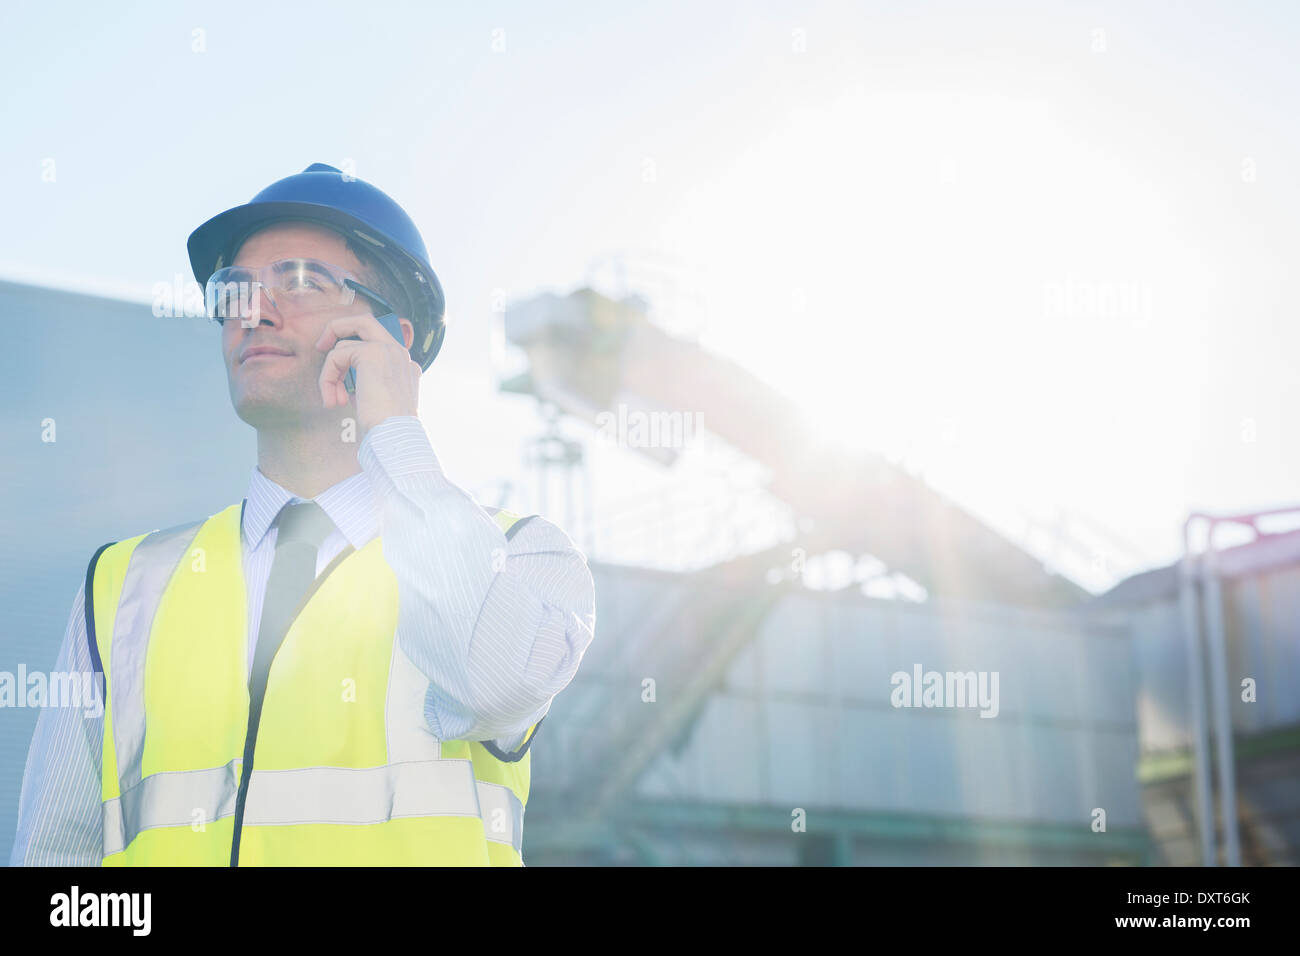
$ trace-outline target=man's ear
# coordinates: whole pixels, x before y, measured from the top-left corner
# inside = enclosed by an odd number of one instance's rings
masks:
[[[398,317],[403,332],[404,340],[404,344],[409,352],[414,340],[414,331],[413,324],[407,319]]]

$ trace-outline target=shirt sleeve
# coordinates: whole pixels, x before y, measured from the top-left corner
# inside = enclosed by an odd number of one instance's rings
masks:
[[[391,417],[369,431],[359,450],[358,461],[371,479],[378,505],[385,557],[397,577],[400,599],[397,641],[430,683],[424,710],[435,735],[444,740],[492,740],[503,750],[512,751],[522,743],[529,727],[545,716],[555,695],[571,681],[595,632],[594,582],[585,558],[561,529],[538,515],[529,519],[509,541],[489,513],[468,494],[445,477],[421,422],[413,416]]]
[[[40,711],[28,756],[20,798],[17,831],[10,859],[10,866],[102,866],[103,838],[101,800],[101,777],[103,714],[102,682],[91,681],[94,698],[90,706],[46,706]],[[55,666],[55,673],[69,675],[83,687],[91,668],[84,614],[84,583],[76,596]]]

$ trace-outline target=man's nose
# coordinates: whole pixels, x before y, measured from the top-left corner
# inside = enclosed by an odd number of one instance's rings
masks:
[[[283,320],[269,291],[265,286],[258,285],[252,301],[252,308],[250,316],[241,322],[244,328],[253,328],[264,323],[276,326],[283,324]]]

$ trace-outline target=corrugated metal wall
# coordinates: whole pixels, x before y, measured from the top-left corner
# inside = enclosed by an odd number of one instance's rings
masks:
[[[680,761],[665,754],[638,787],[638,793],[712,799],[722,792],[739,801],[1063,822],[1086,819],[1090,808],[1103,805],[1116,825],[1137,824],[1137,793],[1130,777],[1137,753],[1128,640],[1108,633],[1090,633],[1067,620],[1005,611],[924,607],[806,597],[784,600],[728,675],[726,687],[713,697]],[[999,673],[1000,710],[995,718],[983,718],[973,709],[893,708],[890,675],[919,663],[925,670]],[[729,771],[741,765],[750,769],[739,776],[757,785],[741,788]]]
[[[1258,699],[1253,705],[1240,700],[1239,686],[1231,696],[1233,724],[1238,731],[1250,733],[1300,724],[1300,562],[1268,569],[1258,574],[1230,581],[1224,591],[1225,613],[1228,623],[1229,673],[1255,677],[1259,685]]]
[[[1142,826],[1135,768],[1137,757],[1136,675],[1129,636],[1122,628],[1086,625],[1077,615],[955,603],[918,605],[848,596],[793,594],[778,602],[749,646],[738,655],[677,746],[659,753],[632,790],[639,799],[710,804],[766,805],[1077,826],[1086,833],[1093,807],[1105,807],[1111,829]],[[642,679],[657,675],[637,668],[655,642],[682,641],[673,614],[696,585],[686,577],[596,566],[598,637],[572,685],[553,705],[533,756],[534,794],[567,785],[581,764],[581,751],[593,737],[625,722],[627,712],[670,700],[674,688],[659,684],[655,704],[642,702]],[[890,704],[891,675],[920,663],[926,671],[998,671],[1000,708],[997,718],[981,718],[976,709],[897,709]]]

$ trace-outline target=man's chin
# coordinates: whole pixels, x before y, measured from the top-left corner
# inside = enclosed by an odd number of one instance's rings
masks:
[[[232,395],[232,404],[238,417],[247,424],[255,428],[291,426],[302,422],[310,413],[310,409],[305,408],[297,396],[292,397],[263,394],[246,394]]]

